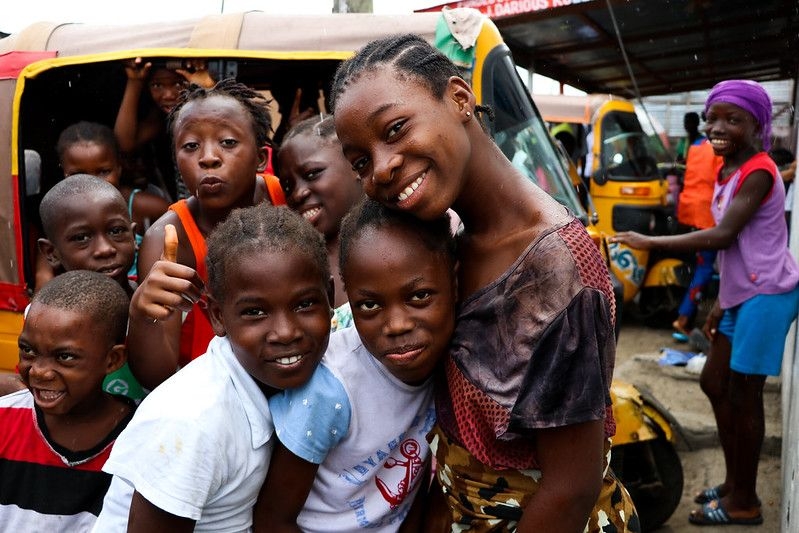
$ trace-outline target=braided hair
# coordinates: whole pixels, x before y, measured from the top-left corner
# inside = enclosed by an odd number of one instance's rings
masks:
[[[269,135],[272,130],[271,116],[268,111],[267,106],[271,103],[262,94],[244,84],[237,82],[232,77],[220,81],[211,88],[207,89],[192,83],[187,89],[182,92],[177,104],[171,111],[167,118],[167,128],[174,136],[174,126],[181,111],[186,104],[192,101],[208,98],[214,96],[225,96],[233,98],[241,104],[251,117],[257,146],[271,146],[271,140]]]
[[[331,90],[331,106],[334,111],[338,97],[342,95],[350,83],[355,81],[364,73],[373,72],[382,67],[393,67],[400,76],[412,77],[427,87],[436,98],[442,98],[451,77],[461,77],[458,67],[440,51],[417,34],[401,34],[372,41],[362,48],[351,58],[339,65],[335,74]],[[475,105],[475,113],[485,113],[489,120],[493,120],[494,114],[489,106]]]

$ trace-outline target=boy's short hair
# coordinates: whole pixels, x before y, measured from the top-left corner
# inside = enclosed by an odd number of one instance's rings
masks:
[[[292,250],[299,250],[307,254],[318,269],[323,286],[327,286],[330,276],[330,269],[323,236],[302,216],[285,206],[273,206],[264,202],[255,206],[233,210],[228,216],[212,233],[208,240],[208,250],[206,262],[208,273],[208,284],[211,294],[221,303],[224,299],[227,261],[234,260],[257,251],[278,252]]]
[[[45,284],[33,297],[31,305],[41,304],[59,309],[78,312],[87,315],[95,323],[101,326],[101,330],[107,332],[108,339],[115,344],[124,343],[127,330],[129,300],[127,294],[115,280],[97,272],[85,270],[74,270],[60,274]]]
[[[342,221],[339,234],[340,243],[339,262],[339,269],[343,276],[346,264],[350,255],[351,243],[367,228],[399,227],[404,228],[416,235],[424,246],[430,251],[441,255],[443,259],[451,261],[453,268],[456,262],[456,242],[451,230],[449,214],[447,213],[436,219],[431,221],[422,220],[408,213],[388,208],[375,200],[365,197],[351,209]]]
[[[55,232],[59,217],[62,215],[63,205],[66,199],[76,196],[83,196],[106,197],[119,203],[123,210],[128,214],[127,205],[123,197],[115,186],[98,177],[87,174],[74,174],[57,183],[44,195],[39,208],[39,213],[46,239],[52,239]]]
[[[105,146],[109,147],[114,155],[118,157],[120,152],[118,141],[112,129],[107,125],[95,122],[85,121],[80,121],[65,128],[60,134],[56,144],[56,151],[59,159],[63,164],[63,158],[65,151],[74,145],[84,143],[94,143],[101,146]]]

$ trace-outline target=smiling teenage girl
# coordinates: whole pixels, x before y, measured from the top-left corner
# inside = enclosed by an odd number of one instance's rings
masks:
[[[614,239],[638,248],[659,248],[670,250],[717,249],[720,279],[719,297],[704,326],[704,332],[711,341],[711,349],[701,375],[700,383],[713,408],[725,460],[726,476],[722,484],[702,491],[694,499],[704,507],[691,513],[690,522],[701,525],[762,523],[759,500],[756,493],[757,467],[764,434],[763,387],[767,375],[779,375],[786,336],[799,308],[799,268],[787,247],[787,228],[784,216],[785,191],[775,164],[766,152],[770,146],[772,104],[769,95],[760,84],[748,80],[730,80],[718,83],[708,95],[705,110],[707,119],[706,132],[714,151],[725,159],[717,175],[711,209],[717,225],[713,228],[676,236],[649,237],[634,233],[619,233]]]
[[[425,220],[434,220],[451,208],[462,218],[463,228],[458,244],[460,306],[451,347],[437,391],[437,425],[430,438],[437,462],[437,481],[441,485],[429,516],[435,521],[427,525],[431,531],[448,531],[467,526],[470,531],[550,531],[573,532],[596,531],[608,520],[621,532],[637,529],[637,518],[630,497],[608,470],[609,438],[614,432],[609,391],[614,361],[614,299],[608,272],[597,249],[580,222],[515,168],[486,132],[476,113],[484,111],[453,63],[418,36],[405,35],[371,42],[337,70],[332,91],[336,129],[346,157],[361,176],[367,194],[390,208],[405,211]]]

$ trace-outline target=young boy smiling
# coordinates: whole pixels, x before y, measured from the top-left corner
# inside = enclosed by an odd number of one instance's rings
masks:
[[[112,476],[101,471],[116,438],[131,418],[134,408],[131,400],[103,392],[102,385],[104,377],[123,366],[126,358],[124,344],[129,300],[118,284],[104,275],[88,271],[72,271],[61,275],[46,284],[33,298],[19,340],[19,368],[21,379],[27,388],[0,398],[0,475],[0,523],[5,531],[34,531],[65,532],[86,531],[91,527],[100,510]]]

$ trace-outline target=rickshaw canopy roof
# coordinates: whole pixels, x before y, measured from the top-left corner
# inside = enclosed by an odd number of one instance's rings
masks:
[[[72,23],[38,22],[0,41],[0,54],[12,51],[57,51],[60,57],[147,48],[187,48],[288,51],[341,51],[352,52],[371,40],[395,33],[417,33],[432,42],[438,13],[423,13],[408,15],[339,14],[312,16],[282,16],[253,12],[214,15],[193,19],[132,25],[100,25]]]
[[[544,120],[548,122],[564,122],[586,124],[590,124],[596,112],[608,101],[625,102],[629,103],[631,112],[635,111],[633,104],[628,100],[609,94],[575,95],[538,95],[534,94],[533,99]]]

